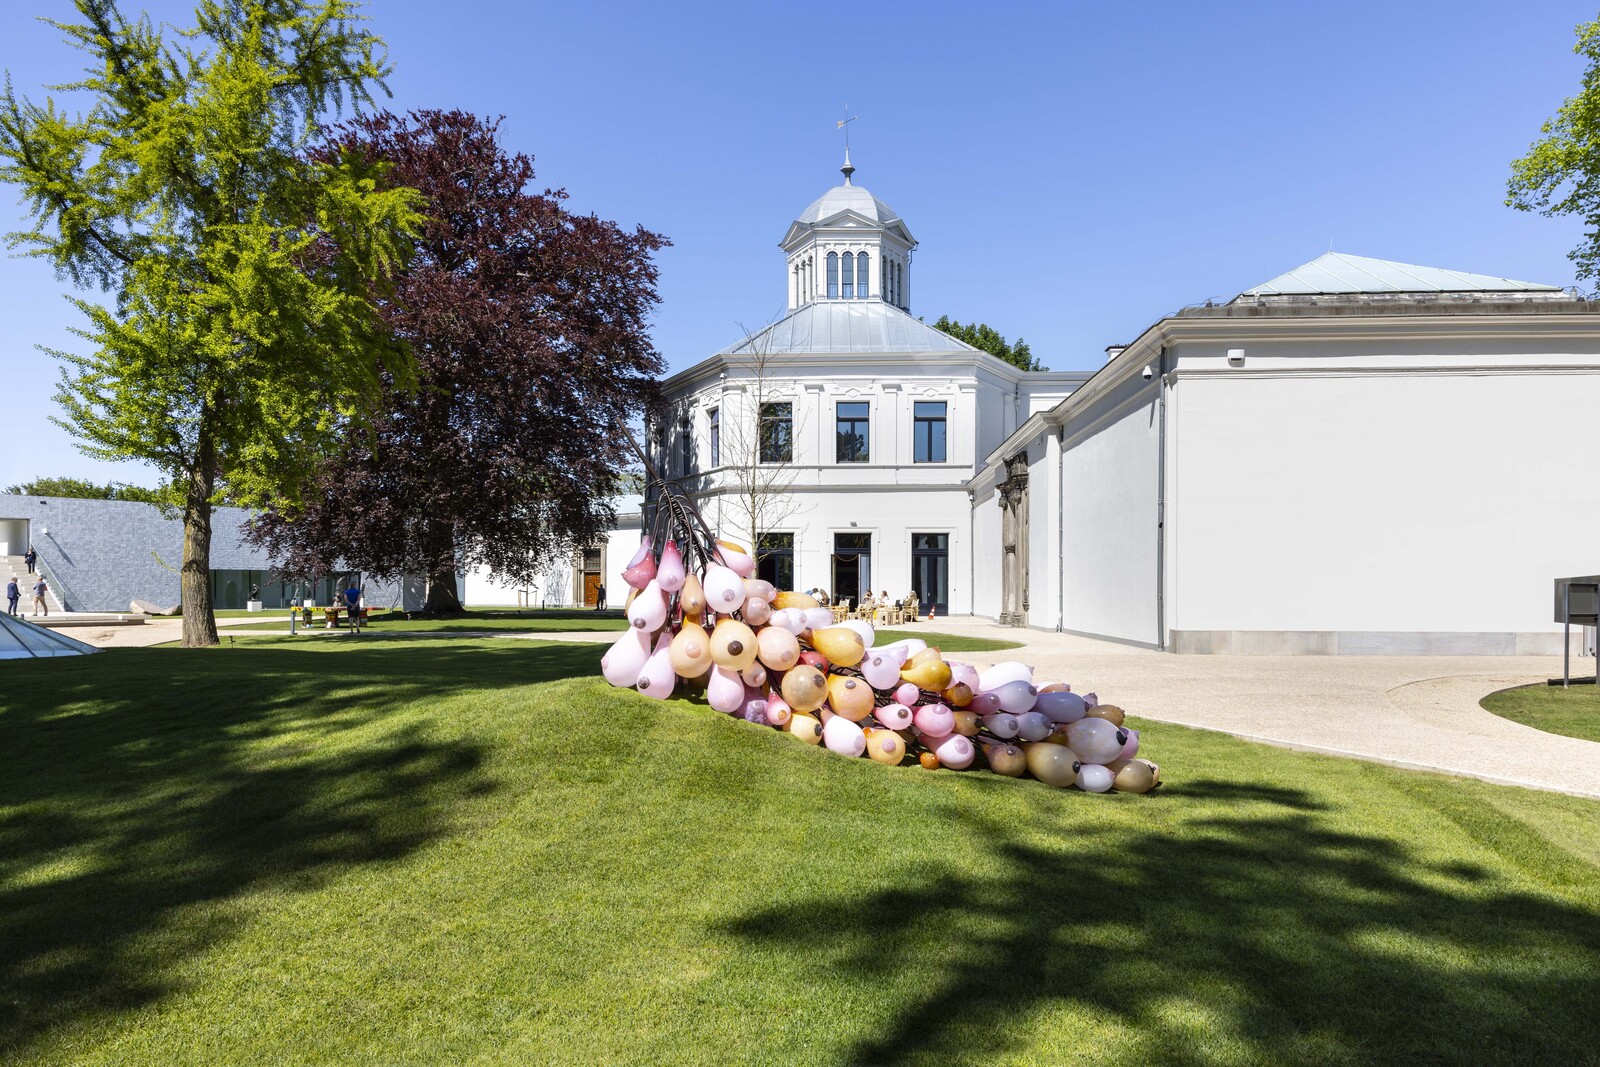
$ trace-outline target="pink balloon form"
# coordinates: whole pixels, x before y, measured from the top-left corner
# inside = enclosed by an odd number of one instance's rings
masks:
[[[1048,737],[1053,731],[1052,723],[1043,714],[1036,712],[1027,712],[1017,717],[1018,731],[1018,736],[1027,741],[1041,741]]]
[[[623,573],[623,579],[626,584],[635,589],[642,589],[656,576],[657,566],[652,553],[653,544],[651,536],[645,535],[642,540],[639,548]]]
[[[769,601],[752,595],[745,600],[741,613],[744,622],[753,627],[763,625],[770,622],[772,611]]]
[[[866,743],[864,733],[858,725],[839,715],[833,715],[824,725],[822,739],[823,745],[835,753],[850,757],[860,756],[864,752]]]
[[[1019,728],[1018,718],[1008,713],[1001,712],[985,718],[984,723],[986,727],[994,736],[1004,739],[1016,738]]]
[[[791,608],[774,611],[769,620],[769,624],[781,627],[798,636],[807,629],[804,614],[801,610]]]
[[[792,709],[788,704],[775,690],[768,698],[766,713],[767,720],[772,726],[781,727],[787,724],[792,717]]]
[[[658,640],[654,651],[649,657],[636,680],[636,688],[642,694],[657,699],[665,699],[671,695],[676,683],[676,676],[672,668],[669,656],[671,634],[663,633]]]
[[[1037,694],[1034,710],[1043,714],[1053,723],[1067,724],[1083,718],[1088,706],[1083,697],[1070,692],[1041,692]]]
[[[714,667],[706,689],[708,703],[718,711],[728,714],[732,714],[742,709],[745,695],[745,686],[739,674],[722,667]]]
[[[775,596],[777,591],[771,583],[764,580],[747,577],[744,582],[745,594],[746,598],[758,598],[770,602]]]
[[[997,693],[990,692],[978,692],[965,710],[970,710],[980,715],[992,715],[1001,711],[1001,700]]]
[[[917,703],[920,696],[920,691],[916,685],[910,682],[904,682],[896,689],[894,695],[896,702],[900,703],[909,707]]]
[[[1108,720],[1097,718],[1086,718],[1067,726],[1068,744],[1082,763],[1104,764],[1114,760],[1128,740],[1127,732],[1117,727]]]
[[[739,672],[743,681],[749,686],[758,688],[764,685],[768,679],[768,672],[763,664],[758,659],[748,667]]]
[[[682,556],[675,541],[669,539],[664,546],[656,577],[661,588],[668,593],[674,593],[680,590],[685,583],[687,574]]]
[[[975,749],[968,737],[958,734],[954,734],[939,739],[933,746],[935,754],[943,766],[955,770],[964,769],[972,764],[975,756]]]
[[[911,708],[899,703],[891,703],[875,710],[874,715],[881,724],[889,729],[898,730],[906,729],[913,724],[914,716]]]
[[[738,574],[740,578],[748,578],[755,572],[755,562],[749,555],[722,545],[719,549],[719,556],[726,567]]]
[[[832,614],[830,609],[819,607],[802,609],[807,629],[822,629],[832,625]]]
[[[658,629],[665,623],[667,608],[666,598],[655,578],[651,579],[633,600],[628,609],[628,616],[630,624],[633,628],[642,630],[648,633]]]
[[[943,737],[953,733],[955,721],[953,711],[942,703],[933,703],[914,709],[914,722],[921,735]]]
[[[1037,689],[1027,680],[1017,680],[1004,683],[991,691],[999,698],[1001,707],[1004,711],[1014,714],[1021,714],[1032,710],[1037,699]]]
[[[966,684],[975,694],[981,690],[977,668],[969,664],[957,661],[947,660],[947,664],[951,669],[951,685]]]
[[[708,566],[702,583],[709,607],[713,611],[726,614],[734,611],[744,603],[745,598],[742,578],[729,568],[714,563]]]
[[[602,674],[610,684],[620,687],[630,687],[636,684],[651,653],[650,634],[646,631],[630,629],[621,636],[602,657]]]
[[[1127,760],[1135,757],[1139,749],[1140,737],[1138,730],[1130,728],[1126,730],[1128,739],[1114,760]]]

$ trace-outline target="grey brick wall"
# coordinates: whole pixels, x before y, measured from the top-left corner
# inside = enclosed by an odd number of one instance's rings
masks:
[[[156,506],[136,502],[23,496],[0,494],[0,519],[29,519],[32,543],[58,581],[57,590],[70,611],[127,611],[132,600],[143,599],[162,605],[177,605],[183,541],[181,519],[165,517]],[[244,509],[222,507],[214,511],[211,567],[215,570],[271,570],[267,554],[240,541],[251,512]],[[368,582],[368,604],[387,606],[396,596],[394,585]]]

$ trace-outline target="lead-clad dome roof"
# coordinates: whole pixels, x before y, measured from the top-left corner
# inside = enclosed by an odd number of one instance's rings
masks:
[[[901,219],[891,208],[864,188],[846,182],[830,189],[805,209],[797,218],[797,222],[806,225],[813,225],[835,216],[844,211],[851,211],[882,226]]]

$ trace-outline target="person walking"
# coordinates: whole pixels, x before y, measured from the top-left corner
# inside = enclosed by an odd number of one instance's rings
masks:
[[[40,575],[32,587],[33,597],[33,616],[38,616],[42,610],[45,617],[49,615],[48,604],[46,598],[49,588],[45,580]]]
[[[606,610],[606,588],[602,583],[596,586],[596,602],[595,611]]]
[[[27,573],[31,574],[35,573],[37,557],[36,551],[31,545],[24,557],[27,570]]]
[[[14,617],[19,615],[20,586],[17,578],[14,574],[10,579],[6,589],[6,595],[8,603],[8,614]]]

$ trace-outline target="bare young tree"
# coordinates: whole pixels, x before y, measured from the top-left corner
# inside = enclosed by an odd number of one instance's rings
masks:
[[[792,491],[798,474],[794,463],[795,447],[807,415],[798,402],[799,396],[783,369],[781,356],[771,352],[771,333],[765,329],[753,332],[745,329],[746,339],[730,359],[729,396],[742,394],[742,401],[734,411],[723,411],[719,460],[723,473],[720,482],[721,510],[726,532],[744,541],[759,554],[761,536],[775,531],[807,509]]]

